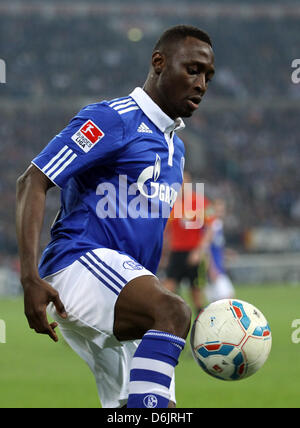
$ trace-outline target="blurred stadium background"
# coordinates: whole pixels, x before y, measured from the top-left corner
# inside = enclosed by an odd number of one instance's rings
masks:
[[[228,213],[225,225],[227,245],[237,251],[237,256],[228,262],[228,271],[236,286],[241,286],[241,296],[263,296],[277,295],[278,305],[293,290],[292,301],[299,297],[300,269],[300,167],[299,121],[300,113],[300,85],[292,82],[292,61],[300,56],[300,5],[298,1],[271,0],[233,0],[229,1],[171,0],[68,1],[0,0],[0,58],[6,62],[6,84],[0,84],[0,191],[0,318],[8,321],[14,308],[24,324],[21,305],[14,217],[15,203],[15,181],[42,147],[56,134],[83,105],[100,100],[127,95],[136,85],[142,85],[148,71],[151,49],[159,34],[167,27],[181,23],[196,25],[206,30],[212,36],[216,59],[216,75],[198,112],[188,121],[186,130],[181,134],[187,149],[187,167],[193,172],[195,181],[204,183],[207,197],[223,197],[228,203]],[[49,193],[47,218],[42,238],[42,246],[49,240],[49,226],[56,213],[59,196],[55,189]],[[300,318],[296,306],[293,310],[286,309],[288,320],[283,317],[287,338],[290,346],[290,324],[294,318]],[[25,394],[14,401],[0,400],[0,405],[13,406],[25,402]],[[14,398],[18,387],[6,376],[7,385],[14,385]],[[272,305],[264,304],[265,298],[261,297],[260,303],[271,311]],[[16,305],[6,299],[17,295]],[[9,354],[8,345],[0,349]],[[291,401],[279,403],[288,405]],[[9,320],[7,327],[9,337]]]

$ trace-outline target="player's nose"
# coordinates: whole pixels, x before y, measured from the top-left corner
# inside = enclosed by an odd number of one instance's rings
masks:
[[[207,88],[206,81],[206,76],[204,73],[200,73],[197,78],[195,82],[194,88],[200,95],[204,95],[204,92],[205,94]]]

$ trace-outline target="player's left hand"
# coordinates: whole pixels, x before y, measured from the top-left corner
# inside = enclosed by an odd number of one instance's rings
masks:
[[[61,301],[58,292],[45,281],[39,278],[34,281],[32,279],[29,284],[24,284],[24,298],[25,312],[30,328],[34,329],[37,333],[44,334],[48,334],[51,339],[56,342],[58,341],[58,337],[54,329],[59,325],[55,322],[49,323],[47,318],[46,311],[47,306],[51,302],[53,303],[59,316],[64,319],[67,318],[67,314],[62,302]]]

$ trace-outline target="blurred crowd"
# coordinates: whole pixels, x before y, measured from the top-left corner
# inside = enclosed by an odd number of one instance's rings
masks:
[[[8,66],[9,80],[7,85],[1,89],[2,95],[15,97],[76,96],[96,97],[101,95],[118,96],[141,81],[149,65],[149,54],[158,34],[166,27],[182,21],[176,13],[170,18],[157,15],[154,10],[147,16],[137,16],[132,27],[139,25],[140,32],[130,32],[131,28],[128,17],[120,18],[100,14],[84,16],[71,16],[67,14],[59,16],[46,13],[42,15],[30,14],[11,16],[4,15],[0,17],[0,51]],[[246,20],[229,17],[222,22],[220,18],[212,20],[188,17],[188,23],[203,27],[212,36],[216,58],[217,73],[211,91],[211,96],[239,99],[246,99],[250,97],[269,99],[273,97],[290,97],[296,99],[300,97],[300,90],[291,84],[291,61],[299,56],[299,19],[265,19],[261,18]],[[139,42],[133,44],[132,39]]]
[[[204,182],[208,197],[223,197],[227,200],[229,211],[227,222],[228,237],[238,246],[243,246],[243,237],[249,228],[261,225],[283,227],[300,225],[300,199],[299,192],[300,170],[298,166],[300,151],[298,126],[300,109],[296,102],[300,99],[300,86],[291,82],[291,61],[300,57],[299,19],[288,18],[239,20],[231,17],[226,20],[191,18],[186,22],[206,29],[213,39],[216,58],[216,75],[201,109],[188,123],[188,131],[182,135],[187,147],[187,164],[197,181]],[[99,100],[126,95],[137,85],[142,85],[148,70],[151,51],[157,36],[164,28],[182,22],[179,16],[168,14],[160,15],[155,10],[149,12],[150,16],[136,16],[134,27],[140,31],[130,32],[129,17],[108,16],[99,14],[84,16],[69,14],[59,16],[51,14],[5,14],[0,17],[0,55],[7,63],[7,84],[1,85],[0,112],[1,117],[0,132],[0,253],[16,254],[14,216],[16,179],[42,147],[63,127],[82,105]],[[58,191],[49,196],[47,224],[55,217],[58,201]],[[198,144],[190,144],[190,138],[197,140]],[[43,244],[50,236],[45,232]]]

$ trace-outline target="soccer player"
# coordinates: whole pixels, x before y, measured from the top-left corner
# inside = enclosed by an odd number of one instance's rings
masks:
[[[165,288],[175,293],[182,279],[188,279],[193,304],[194,308],[197,313],[205,306],[205,297],[203,291],[207,277],[207,252],[210,246],[211,233],[209,229],[212,218],[210,206],[210,201],[202,195],[198,194],[191,189],[192,178],[190,173],[185,170],[181,194],[178,196],[166,227],[164,245],[169,253],[169,259],[166,271],[166,277],[164,281]],[[201,204],[197,203],[197,198],[203,198]]]
[[[224,218],[226,214],[226,205],[225,200],[218,198],[213,202],[214,212],[214,219],[212,222],[210,229],[211,241],[209,249],[210,256],[209,260],[208,277],[209,282],[206,288],[206,296],[209,303],[217,300],[234,297],[235,293],[234,287],[226,272],[225,265],[225,247],[224,224]]]
[[[175,26],[163,33],[153,50],[150,69],[143,88],[136,88],[129,96],[86,106],[71,120],[67,127],[52,139],[17,181],[17,231],[21,264],[21,280],[24,290],[25,313],[31,328],[58,341],[55,329],[59,323],[62,334],[73,349],[87,362],[94,374],[102,407],[165,408],[175,404],[174,381],[174,370],[189,330],[191,313],[189,308],[181,298],[165,289],[155,275],[161,252],[164,227],[181,183],[184,160],[184,144],[175,133],[184,126],[181,117],[190,117],[197,109],[214,73],[214,56],[209,36],[199,29],[188,26]],[[39,238],[43,220],[46,195],[49,188],[55,185],[61,189],[61,210],[51,231],[51,241],[44,251],[38,268]],[[46,307],[55,321],[48,323]]]

